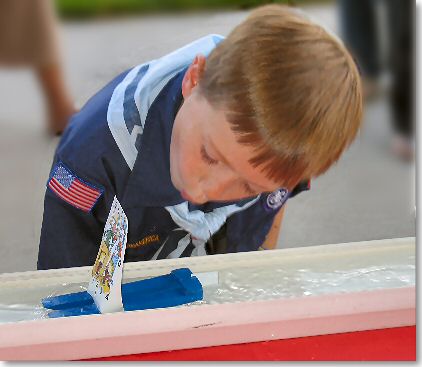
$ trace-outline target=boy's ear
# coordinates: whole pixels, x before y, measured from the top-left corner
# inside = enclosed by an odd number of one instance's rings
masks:
[[[206,59],[204,55],[198,54],[193,61],[187,70],[183,79],[182,84],[182,94],[185,99],[191,94],[193,90],[197,85],[202,76],[205,69]]]

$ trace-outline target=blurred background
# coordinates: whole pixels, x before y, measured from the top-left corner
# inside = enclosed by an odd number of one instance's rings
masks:
[[[43,197],[55,147],[70,115],[82,107],[89,97],[120,72],[130,67],[163,55],[209,33],[226,34],[246,17],[251,8],[270,2],[257,0],[161,0],[55,0],[1,0],[0,5],[0,167],[2,174],[0,197],[0,273],[35,270],[43,208]],[[317,21],[337,34],[349,48],[359,65],[364,82],[365,96],[364,125],[356,141],[328,173],[312,182],[311,190],[298,196],[287,203],[286,212],[277,247],[282,248],[411,236],[415,236],[414,89],[414,2],[407,0],[361,0],[313,1],[279,1],[301,8]]]

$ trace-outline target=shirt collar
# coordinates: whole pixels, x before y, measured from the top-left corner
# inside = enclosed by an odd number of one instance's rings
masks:
[[[173,77],[163,88],[149,109],[146,119],[145,126],[141,139],[140,150],[137,157],[124,194],[123,200],[125,208],[151,206],[162,206],[175,205],[185,201],[172,183],[170,173],[170,145],[173,126],[176,115],[182,103],[183,99],[181,88],[183,78],[188,68],[184,68]]]

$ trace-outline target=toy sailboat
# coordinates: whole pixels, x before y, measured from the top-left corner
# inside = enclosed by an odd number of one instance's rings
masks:
[[[187,268],[175,269],[169,274],[143,280],[123,284],[121,288],[122,292],[123,307],[125,311],[142,310],[147,309],[171,307],[197,301],[203,299],[203,291],[201,283],[195,275]],[[43,299],[42,303],[45,308],[53,310],[47,315],[51,318],[67,316],[77,316],[101,313],[95,303],[93,297],[86,291],[84,292],[72,293]]]
[[[173,270],[170,274],[124,284],[122,286],[122,276],[128,229],[128,220],[119,202],[115,196],[104,229],[99,251],[91,272],[92,276],[87,291],[45,298],[41,301],[45,308],[53,310],[47,315],[51,318],[94,314],[168,307],[175,306],[203,299],[203,292],[201,282],[194,276],[190,270],[185,268]]]

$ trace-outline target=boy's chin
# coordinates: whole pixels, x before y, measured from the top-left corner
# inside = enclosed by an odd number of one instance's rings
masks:
[[[187,201],[196,205],[201,205],[206,203],[207,201],[205,199],[199,200],[201,199],[196,199],[190,196],[185,190],[181,190],[180,192],[182,197]]]

